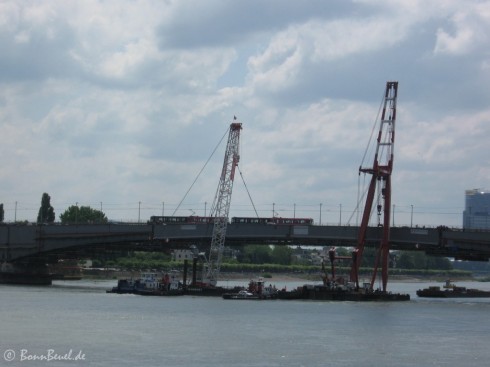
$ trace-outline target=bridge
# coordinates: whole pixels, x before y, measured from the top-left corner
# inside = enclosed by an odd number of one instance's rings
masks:
[[[184,248],[195,245],[202,250],[208,250],[212,235],[213,226],[209,223],[199,224],[145,224],[114,223],[110,224],[92,224],[64,225],[60,224],[28,225],[0,225],[0,262],[5,263],[28,262],[36,258],[50,258],[55,262],[58,258],[89,257],[97,253],[122,250],[155,251],[168,251],[175,248]],[[229,223],[227,229],[226,242],[227,246],[234,245],[259,244],[270,245],[326,246],[355,246],[358,237],[359,227],[355,226],[287,225],[253,224],[245,223]],[[467,260],[487,261],[490,257],[490,231],[456,230],[443,227],[430,228],[391,227],[390,248],[396,250],[423,251],[431,255],[444,256]],[[378,246],[382,237],[383,227],[368,227],[366,237],[367,246]]]
[[[107,251],[135,250],[146,251],[168,251],[173,248],[195,245],[202,250],[208,250],[208,280],[215,280],[214,273],[218,273],[224,244],[230,245],[259,244],[317,246],[346,246],[357,247],[353,268],[359,269],[364,246],[379,245],[384,292],[386,288],[389,249],[424,251],[428,254],[452,257],[458,259],[487,261],[490,257],[490,232],[453,230],[444,227],[428,228],[393,227],[390,223],[391,213],[391,181],[398,82],[387,82],[373,164],[366,167],[361,163],[359,172],[371,175],[360,227],[352,226],[317,226],[310,223],[301,225],[269,223],[227,223],[228,215],[235,172],[239,159],[238,146],[241,124],[235,121],[230,125],[228,142],[220,181],[212,210],[213,223],[162,224],[154,222],[143,224],[114,223],[106,224],[78,224],[0,225],[0,281],[14,273],[42,271],[46,262],[55,262],[60,258],[80,258]],[[370,215],[375,207],[377,211],[379,227],[369,227]]]

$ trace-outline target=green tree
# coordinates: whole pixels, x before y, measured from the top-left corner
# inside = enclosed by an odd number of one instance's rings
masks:
[[[94,209],[88,206],[80,206],[82,207],[75,206],[71,206],[67,209],[60,215],[60,219],[63,224],[74,223],[107,223],[108,219],[102,211]]]
[[[41,202],[41,206],[38,213],[37,219],[37,223],[53,223],[55,219],[55,215],[54,208],[51,206],[50,201],[50,197],[47,193],[43,193]]]
[[[407,251],[400,251],[397,255],[396,267],[402,269],[422,269],[445,270],[452,270],[452,265],[449,259],[443,257],[429,256],[423,252]]]
[[[427,262],[428,268],[433,269],[450,270],[454,269],[451,262],[448,258],[444,257],[432,256],[427,256]]]
[[[336,250],[337,256],[344,256],[348,257],[349,255],[351,258],[352,254],[352,249],[350,249],[343,247],[337,247]]]
[[[375,263],[378,251],[378,249],[371,247],[365,247],[362,256],[361,266],[364,267],[373,267]],[[347,256],[352,256],[352,255],[351,251]]]
[[[271,262],[271,250],[270,246],[262,245],[248,245],[244,247],[243,255],[241,261],[245,263],[262,264]]]
[[[291,248],[289,246],[285,245],[281,246],[277,245],[276,244],[272,250],[271,255],[272,263],[284,265],[290,265],[291,263],[291,256],[293,252]]]
[[[2,202],[0,205],[0,222],[1,224],[4,220],[4,205]]]
[[[397,256],[398,258],[396,263],[396,267],[402,269],[414,269],[415,265],[412,257],[410,253],[408,252],[402,252]]]

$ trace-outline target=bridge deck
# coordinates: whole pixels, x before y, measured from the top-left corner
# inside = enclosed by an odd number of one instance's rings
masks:
[[[195,245],[206,246],[210,243],[212,232],[212,224],[177,224],[173,225],[145,224],[100,224],[66,225],[55,224],[51,225],[0,225],[0,260],[5,261],[14,261],[21,258],[46,254],[79,251],[96,247],[101,251],[105,248],[126,248],[146,250],[158,250],[167,249],[177,246]],[[226,244],[230,245],[243,244],[276,244],[328,246],[356,246],[358,227],[354,226],[277,225],[257,224],[240,224],[230,223],[227,228]],[[391,227],[390,245],[392,249],[413,250],[422,250],[428,253],[459,258],[486,260],[490,257],[490,231],[457,231],[448,229]],[[369,246],[379,244],[382,235],[380,227],[368,227],[366,240]]]

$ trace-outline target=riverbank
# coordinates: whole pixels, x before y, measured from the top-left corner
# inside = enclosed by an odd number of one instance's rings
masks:
[[[308,282],[319,282],[322,280],[320,272],[313,273],[289,272],[272,273],[250,272],[221,272],[220,279],[224,281],[230,280],[237,281],[248,281],[251,279],[263,278],[268,282],[299,282],[303,281]],[[468,273],[453,272],[455,273],[427,274],[420,275],[404,274],[389,274],[390,281],[403,282],[442,282],[448,279],[455,281],[490,281],[490,277],[475,277]],[[83,270],[82,275],[83,279],[99,279],[103,280],[131,278],[140,278],[141,271],[126,271],[114,269],[98,269],[88,268]],[[371,276],[361,276],[363,278],[368,278]],[[156,270],[151,270],[154,272],[160,272]],[[190,274],[187,278],[190,279]]]
[[[317,282],[323,281],[320,274],[315,275],[311,274],[301,274],[279,273],[277,274],[273,274],[263,278],[268,282],[281,281],[302,282],[300,281]],[[399,275],[390,275],[388,280],[403,283],[443,282],[449,278],[445,276],[421,276]],[[221,279],[226,280],[246,280],[255,279],[264,276],[260,275],[239,273],[226,273],[221,275]],[[453,281],[490,281],[488,278],[477,278],[470,276],[455,276],[453,277],[448,277]],[[371,277],[361,277],[361,278],[366,280]]]

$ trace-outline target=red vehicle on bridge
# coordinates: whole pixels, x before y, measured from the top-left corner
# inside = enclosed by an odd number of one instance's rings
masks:
[[[214,217],[209,217],[203,216],[205,217],[195,216],[152,216],[149,222],[155,224],[197,224],[214,223]]]
[[[313,218],[290,218],[274,217],[270,218],[248,217],[233,217],[230,223],[237,224],[263,224],[286,225],[313,225]]]

